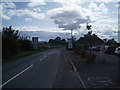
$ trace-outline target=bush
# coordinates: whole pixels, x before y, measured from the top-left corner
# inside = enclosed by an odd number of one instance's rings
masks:
[[[10,56],[14,55],[19,52],[20,42],[19,44],[18,35],[18,31],[13,30],[11,26],[7,28],[3,28],[2,35],[2,54],[3,58],[6,58]]]
[[[85,58],[85,57],[87,53],[85,50],[81,50],[80,49],[79,54],[81,57],[81,58]]]
[[[87,63],[95,63],[96,55],[97,54],[88,53],[90,54],[86,54],[86,57]]]
[[[21,40],[21,50],[24,50],[22,51],[27,50],[29,50],[27,51],[32,50],[33,50],[33,46],[31,41],[26,39],[27,40]]]
[[[22,38],[20,37],[18,33],[18,30],[14,30],[13,31],[12,26],[7,27],[9,28],[5,27],[7,28],[3,28],[2,33],[2,55],[3,59],[5,59],[15,55],[20,51],[23,50],[32,50],[33,49],[32,42],[31,41],[26,38],[28,37]]]

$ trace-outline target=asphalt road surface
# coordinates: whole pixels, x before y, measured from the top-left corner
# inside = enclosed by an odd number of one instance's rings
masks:
[[[29,56],[26,57],[6,64],[3,64],[2,69],[2,80],[3,78],[2,85],[0,87],[5,88],[55,88],[82,88],[82,86],[79,81],[74,71],[70,69],[66,62],[67,62],[63,53],[64,52],[64,48],[58,48],[60,49],[55,49],[46,51]]]

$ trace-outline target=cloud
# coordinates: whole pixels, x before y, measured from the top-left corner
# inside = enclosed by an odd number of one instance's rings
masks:
[[[40,29],[38,27],[34,26],[23,26],[19,27],[13,27],[16,29],[22,31],[38,31]]]
[[[2,4],[0,4],[0,19],[2,15],[3,8]]]
[[[107,18],[99,20],[98,19],[97,23],[102,23],[113,24],[117,24],[118,22],[118,18]]]
[[[82,4],[84,2],[81,0],[55,0],[53,1],[64,5],[71,4],[75,4],[73,3],[78,4]]]
[[[91,0],[94,2],[118,2],[118,0]]]
[[[8,16],[2,14],[2,19],[9,20],[10,20],[12,19]]]
[[[81,7],[82,6],[75,5],[77,6],[73,6],[67,5],[69,6],[65,6],[58,8],[53,9],[48,11],[47,14],[50,18],[51,19],[56,23],[54,24],[57,24],[59,28],[63,28],[65,30],[71,30],[75,29],[80,28],[80,24],[85,23],[93,22],[92,21],[92,15],[88,15],[90,14],[87,12],[86,13],[86,9]]]
[[[88,7],[88,9],[92,10],[94,12],[101,14],[107,14],[108,12],[108,8],[106,7],[104,3],[101,3],[99,6],[97,5],[93,2],[91,2]]]
[[[35,36],[39,37],[38,40],[41,41],[49,41],[49,39],[53,39],[57,37],[58,36],[62,37],[60,38],[65,38],[67,41],[68,36],[69,38],[69,33],[53,32],[51,32],[39,31],[33,32],[35,31],[19,31],[20,35],[22,36],[26,35],[27,36],[31,36],[31,37]]]
[[[17,31],[18,29],[21,36],[27,35],[25,36],[31,36],[31,37],[35,36],[39,37],[39,41],[47,41],[51,38],[56,38],[56,35],[66,39],[70,36],[70,31],[67,31],[56,28],[42,29],[38,28],[40,27],[34,26],[23,26],[19,27],[14,27]]]
[[[5,2],[0,5],[0,6],[2,10],[1,14],[3,19],[10,20],[11,20],[11,17],[14,16],[18,16],[19,17],[27,15],[37,19],[42,19],[46,16],[45,15],[44,13],[40,13],[41,9],[39,8],[34,8],[33,10],[25,9],[16,9],[16,5],[14,3],[10,2]],[[40,6],[40,3],[43,4],[41,3],[45,1],[43,0],[33,0],[35,1],[32,0],[31,3],[33,2],[34,3],[39,3]]]
[[[16,5],[14,3],[10,2],[5,2],[3,3],[2,4],[3,8],[16,8]]]
[[[117,39],[118,33],[117,31],[116,33],[117,28],[118,30],[117,25],[114,25],[106,23],[107,24],[103,23],[100,23],[96,22],[98,23],[93,23],[92,25],[92,29],[93,33],[94,33],[100,37],[100,38],[104,39],[105,38],[109,39],[115,37],[113,38]]]
[[[67,4],[74,3],[81,4],[87,2],[101,2],[105,3],[112,2],[118,2],[118,0],[89,0],[91,1],[85,0],[54,0],[52,1],[57,2],[61,4]],[[48,1],[50,0],[46,0]]]
[[[102,3],[99,5],[100,12],[102,10],[103,13],[107,14],[108,12],[108,8],[104,5],[106,4]]]
[[[13,16],[19,16],[19,17],[27,15],[37,19],[42,19],[46,16],[45,15],[44,13],[40,13],[36,12],[26,9],[19,9],[17,10],[10,10],[7,12],[8,16],[12,17]]]
[[[71,30],[75,29],[80,28],[80,24],[85,23],[90,23],[102,18],[103,18],[108,15],[103,15],[108,13],[108,10],[104,3],[102,3],[99,5],[96,4],[92,2],[89,4],[88,8],[84,8],[74,2],[74,5],[72,4],[63,5],[62,7],[53,9],[48,11],[47,14],[50,18],[51,19],[56,23],[54,24],[57,24],[59,28],[63,28],[65,30]]]
[[[33,20],[30,18],[25,18],[26,23],[27,22],[31,22]]]
[[[104,38],[109,39],[113,38],[118,41],[117,38],[118,40],[118,28],[117,24],[112,24],[114,23],[111,24],[112,21],[110,21],[111,20],[114,20],[114,18],[110,19],[110,20],[109,19],[104,19],[106,20],[103,19],[100,21],[95,22],[91,23],[92,27],[92,32],[97,35],[99,35],[97,36],[101,38],[102,39],[106,39]],[[83,35],[81,34],[85,34],[89,31],[86,30],[86,25],[85,24],[81,24],[81,28],[75,31],[79,33],[74,34],[76,35],[74,36],[78,38],[77,39],[81,36]],[[115,21],[116,23],[116,18]],[[107,22],[107,23],[103,23],[106,22]],[[106,21],[108,20],[108,21],[108,22]]]
[[[119,7],[120,5],[120,4],[116,4],[115,7]]]
[[[92,2],[90,1],[95,2],[116,2],[120,1],[120,0],[45,0],[45,2],[50,2],[57,1],[61,2],[59,1],[63,2],[62,1],[66,2],[75,1],[90,2]],[[3,2],[27,2],[34,1],[34,0],[0,0]],[[35,0],[36,1],[38,0]]]
[[[22,26],[20,27],[13,27],[16,29],[22,31],[41,31],[48,32],[52,32],[65,33],[70,33],[69,29],[68,31],[67,29],[66,31],[61,29],[55,28],[43,29],[38,28],[40,27],[34,26]]]
[[[0,12],[2,19],[9,20],[10,20],[12,19],[8,16],[10,15],[5,15],[5,10],[8,9],[15,9],[16,7],[16,5],[14,3],[10,2],[4,2],[3,4],[3,1],[0,5]]]
[[[41,9],[39,8],[34,8],[33,11],[37,12],[41,12]]]
[[[45,0],[31,0],[30,4],[29,2],[27,6],[30,7],[34,7],[42,5],[43,5],[47,4],[43,1]]]
[[[91,2],[88,7],[90,9],[94,11],[98,11],[99,9],[97,5],[93,2]]]

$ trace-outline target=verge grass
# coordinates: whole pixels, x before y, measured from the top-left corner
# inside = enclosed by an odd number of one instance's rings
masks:
[[[41,48],[37,50],[25,51],[21,51],[17,53],[17,54],[6,59],[2,59],[2,63],[6,63],[17,59],[23,58],[23,57],[31,55],[37,53],[51,49],[60,48],[57,46],[50,48]]]

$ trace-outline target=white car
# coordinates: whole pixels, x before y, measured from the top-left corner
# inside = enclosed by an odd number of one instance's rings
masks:
[[[115,54],[120,55],[120,47],[117,47],[115,50]]]

